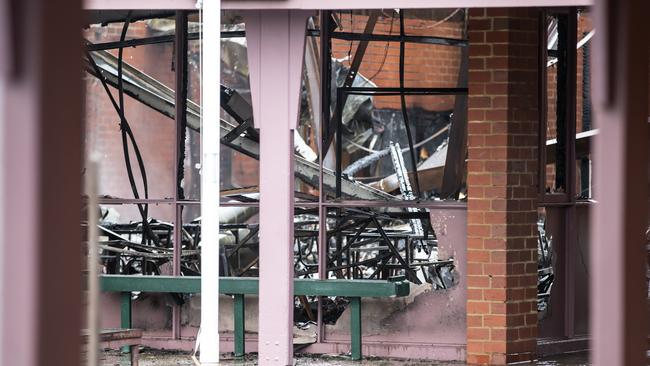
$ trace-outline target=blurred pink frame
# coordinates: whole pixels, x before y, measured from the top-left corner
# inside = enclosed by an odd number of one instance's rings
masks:
[[[595,101],[595,113],[601,133],[595,144],[595,170],[599,178],[598,196],[601,201],[593,220],[592,231],[595,242],[592,258],[594,273],[592,304],[593,361],[595,365],[625,365],[644,364],[647,332],[647,297],[643,291],[646,252],[643,233],[647,220],[647,181],[645,172],[648,168],[647,81],[648,70],[647,53],[648,32],[644,32],[644,16],[650,10],[648,0],[605,0],[587,1],[535,0],[372,0],[342,0],[230,1],[222,1],[223,9],[313,9],[388,8],[398,6],[404,8],[458,7],[597,6],[596,28],[604,35],[595,39],[599,47],[594,47],[594,79],[601,94]],[[56,350],[53,334],[56,329],[40,316],[47,309],[56,314],[68,314],[74,308],[45,297],[51,292],[40,282],[45,280],[46,267],[39,268],[36,254],[46,246],[42,236],[29,230],[61,219],[63,213],[77,212],[78,192],[59,191],[57,202],[67,201],[52,211],[53,201],[39,200],[39,188],[55,182],[68,182],[78,189],[79,183],[75,173],[80,160],[68,161],[58,167],[68,167],[69,176],[59,171],[56,178],[46,175],[52,168],[45,165],[49,160],[44,152],[59,156],[56,144],[39,145],[35,138],[45,131],[49,131],[48,139],[80,153],[79,119],[59,118],[62,128],[53,131],[44,127],[56,123],[58,114],[44,118],[38,112],[51,105],[41,94],[53,80],[53,76],[46,73],[24,85],[22,92],[16,89],[4,95],[4,116],[16,115],[28,123],[12,124],[2,137],[6,152],[22,151],[20,160],[5,160],[4,192],[29,192],[26,201],[15,195],[3,203],[4,212],[11,212],[14,219],[2,218],[15,229],[25,225],[19,246],[14,246],[11,266],[17,270],[29,268],[18,289],[6,270],[2,279],[6,293],[2,329],[4,339],[12,338],[11,354],[4,354],[7,364],[34,365],[48,356],[51,365],[70,365],[70,355],[79,351],[78,342],[66,341]],[[195,9],[195,0],[85,0],[85,9]],[[59,63],[77,65],[78,53],[64,51],[64,46],[79,47],[78,39],[59,32],[51,32],[45,36],[29,36],[22,46],[41,57],[48,48],[46,42],[57,44]],[[264,162],[261,169],[263,183],[270,172],[278,176],[269,187],[286,181],[289,186],[275,186],[283,199],[275,201],[282,209],[283,232],[287,230],[292,200],[286,199],[292,181],[290,177],[291,163],[284,161],[280,166],[270,167]],[[76,10],[74,2],[61,2],[47,6],[42,1],[26,1],[41,9],[52,19],[58,13],[72,24],[77,24],[68,10]],[[262,140],[277,137],[282,149],[269,152],[289,156],[289,126],[275,129],[263,129]],[[15,24],[44,22],[42,18],[32,17],[32,7],[28,7],[20,22],[1,22],[8,35],[22,30],[14,29]],[[1,43],[0,78],[7,79],[6,65],[8,56],[15,51],[8,43]],[[61,239],[60,258],[77,258],[79,248]],[[60,278],[74,280],[65,287],[72,299],[80,299],[71,292],[80,284],[71,277]],[[24,105],[33,106],[34,114],[22,115]],[[77,129],[71,132],[64,127],[73,121]],[[278,291],[285,297],[288,288],[283,284]],[[68,90],[80,91],[80,85],[73,84]],[[68,327],[76,332],[77,327],[66,319]],[[75,237],[75,231],[65,231],[66,237]],[[290,311],[285,304],[278,312]],[[291,80],[286,68],[287,72],[283,80]],[[7,312],[22,307],[23,311]],[[0,2],[4,8],[10,1]],[[66,273],[73,275],[76,267]],[[23,211],[11,211],[24,206]],[[32,317],[19,316],[24,312]],[[4,239],[12,239],[5,232]],[[23,296],[14,297],[16,291]],[[291,272],[283,272],[285,278]],[[273,291],[273,283],[267,290]]]

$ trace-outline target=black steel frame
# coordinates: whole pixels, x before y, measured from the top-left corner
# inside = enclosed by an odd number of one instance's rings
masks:
[[[378,34],[372,34],[349,32],[332,32],[328,31],[323,33],[330,39],[337,39],[349,41],[372,41],[389,42],[412,43],[446,46],[467,47],[468,43],[468,39],[461,39],[433,36]],[[168,43],[176,41],[174,34],[133,39],[122,41],[107,42],[96,44],[87,44],[85,48],[89,51],[94,51],[115,49],[121,47],[134,47],[152,44]],[[223,31],[220,38],[238,38],[245,37],[245,31]],[[313,37],[321,37],[321,29],[308,29],[306,35]],[[191,32],[187,34],[187,40],[200,40],[200,32]]]
[[[335,116],[336,136],[335,158],[336,164],[336,190],[335,197],[338,201],[341,197],[342,169],[342,112],[348,95],[373,95],[377,96],[424,95],[468,95],[468,88],[413,88],[381,87],[376,88],[368,87],[348,87],[350,88],[339,87],[337,90],[337,100]],[[419,199],[412,204],[417,204],[421,201]]]
[[[564,295],[563,313],[564,337],[570,338],[575,336],[575,285],[576,271],[573,261],[577,256],[577,233],[574,229],[576,221],[576,205],[582,203],[577,200],[576,187],[576,154],[575,149],[576,123],[577,23],[577,7],[540,11],[539,26],[539,57],[538,62],[539,88],[538,92],[539,100],[538,180],[539,192],[538,206],[550,210],[557,210],[563,219],[561,233],[556,237],[560,242],[558,246],[565,248],[558,253],[555,278],[563,281],[557,285]],[[562,23],[561,32],[557,52],[552,52],[558,59],[558,80],[557,88],[563,90],[557,94],[558,114],[562,111],[562,115],[558,115],[557,136],[558,141],[557,148],[564,148],[563,154],[556,154],[556,165],[561,156],[564,164],[564,176],[563,183],[567,191],[560,193],[549,193],[545,191],[546,181],[546,171],[547,109],[548,105],[547,90],[547,60],[549,53],[547,46],[547,29],[546,18],[548,14],[556,15]]]
[[[577,8],[570,8],[563,11],[555,12],[562,22],[561,42],[558,43],[558,49],[555,53],[558,59],[557,65],[558,69],[557,118],[557,149],[562,151],[556,154],[556,166],[560,166],[563,171],[563,178],[561,184],[565,188],[565,192],[557,193],[549,193],[545,191],[546,181],[546,171],[547,109],[548,105],[547,92],[547,70],[546,66],[548,54],[546,36],[546,25],[545,16],[541,17],[540,27],[539,66],[539,107],[540,123],[538,148],[539,158],[539,203],[545,206],[565,206],[575,204],[576,200],[576,192],[575,179],[576,175],[575,158],[576,112],[576,79],[577,67],[576,63],[577,25]]]

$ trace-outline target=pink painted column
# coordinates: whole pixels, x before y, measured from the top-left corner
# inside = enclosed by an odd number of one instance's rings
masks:
[[[1,294],[0,331],[0,365],[34,366],[38,365],[67,366],[79,365],[81,358],[80,332],[82,316],[81,268],[82,258],[81,242],[82,120],[81,5],[81,1],[33,0],[0,0],[0,144],[2,160],[0,247]]]
[[[300,84],[302,73],[306,21],[311,12],[284,10],[267,10],[263,11],[248,11],[244,13],[248,51],[251,88],[255,127],[260,129],[260,208],[259,335],[259,365],[293,365],[293,359],[293,218],[294,166],[293,132],[298,121]]]
[[[600,132],[595,141],[594,172],[595,198],[598,202],[591,223],[593,243],[591,254],[592,267],[591,296],[592,361],[595,366],[645,365],[648,331],[646,269],[647,250],[645,232],[648,222],[648,48],[650,33],[642,30],[647,28],[646,16],[650,10],[650,3],[646,0],[598,0],[596,4],[596,23],[597,35],[594,39],[593,60],[594,109],[596,126]]]

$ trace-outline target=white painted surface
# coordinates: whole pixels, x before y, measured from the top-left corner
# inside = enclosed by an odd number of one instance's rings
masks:
[[[201,86],[202,90],[202,115],[201,138],[202,157],[201,192],[202,237],[201,244],[202,277],[201,284],[201,330],[200,361],[203,366],[219,364],[219,356],[219,222],[220,176],[220,63],[220,41],[221,7],[220,0],[203,0],[203,25]]]

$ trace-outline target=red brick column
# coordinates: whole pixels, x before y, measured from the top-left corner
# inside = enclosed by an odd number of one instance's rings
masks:
[[[538,116],[537,81],[538,49],[537,11],[533,9],[472,9],[470,13],[468,132],[468,245],[467,360],[471,364],[500,364],[529,360],[535,358],[537,327],[536,294],[537,272],[536,225]]]

